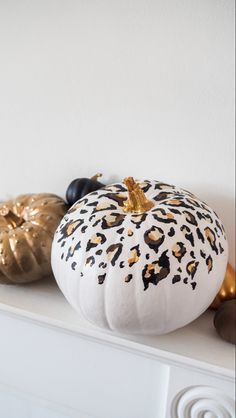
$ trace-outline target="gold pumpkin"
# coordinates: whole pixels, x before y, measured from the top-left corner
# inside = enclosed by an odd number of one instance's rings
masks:
[[[6,202],[0,203],[0,283],[8,284],[13,283],[25,283],[41,279],[51,273],[51,268],[50,257],[52,240],[55,231],[66,211],[68,209],[63,199],[53,194],[45,193],[43,194],[27,194],[19,196],[14,200],[10,200]]]
[[[236,285],[235,272],[232,266],[228,263],[226,272],[223,283],[217,295],[212,303],[210,307],[214,309],[218,309],[222,302],[234,299],[236,298]]]

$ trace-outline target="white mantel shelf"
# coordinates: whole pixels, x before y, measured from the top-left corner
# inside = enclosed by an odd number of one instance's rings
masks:
[[[232,389],[235,370],[235,346],[220,339],[215,330],[213,324],[214,312],[209,310],[196,320],[183,328],[169,334],[161,336],[118,335],[98,329],[89,323],[73,310],[60,291],[52,277],[45,280],[22,286],[6,285],[0,285],[0,319],[5,317],[10,321],[19,320],[32,326],[55,331],[68,337],[76,337],[80,340],[93,342],[96,346],[101,345],[117,350],[129,353],[140,358],[144,358],[175,369],[187,370],[193,376],[196,372],[205,378],[199,381],[201,387],[209,386],[220,387],[213,382],[217,381],[221,387],[228,383]],[[108,416],[103,412],[93,415],[83,407],[81,417],[90,418]],[[165,410],[166,418],[172,417],[182,418],[181,413],[176,412],[171,415],[169,404]],[[73,409],[67,410],[66,414],[56,415],[63,418],[78,416],[78,410],[73,416]],[[130,411],[126,417],[122,412],[120,418],[138,418],[137,412]],[[150,414],[141,418],[158,417],[165,417],[161,413],[154,415]],[[9,381],[3,383],[0,374],[0,383],[9,385]],[[72,401],[67,407],[75,407]],[[222,417],[234,417],[226,414]],[[44,417],[55,417],[50,414]],[[0,406],[0,418],[2,417]],[[182,415],[187,417],[192,415]],[[119,415],[114,414],[115,418]]]

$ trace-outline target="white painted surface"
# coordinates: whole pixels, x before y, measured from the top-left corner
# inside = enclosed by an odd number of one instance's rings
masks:
[[[0,356],[0,418],[14,418],[17,410],[17,418],[173,418],[192,418],[201,417],[203,413],[216,411],[216,415],[208,415],[214,418],[234,418],[234,347],[218,338],[212,324],[212,313],[208,312],[190,325],[168,335],[160,337],[133,337],[117,335],[99,330],[86,322],[72,310],[52,280],[28,286],[0,286],[0,325],[1,333]],[[195,408],[189,407],[190,402]]]
[[[67,185],[74,177],[91,175],[102,170],[105,182],[128,175],[166,181],[192,190],[216,210],[226,225],[230,243],[230,258],[233,262],[234,221],[233,210],[234,177],[233,173],[234,157],[234,0],[168,0],[113,0],[87,1],[21,0],[1,1],[0,2],[0,138],[1,143],[0,186],[0,200],[24,192],[49,191],[64,195]]]

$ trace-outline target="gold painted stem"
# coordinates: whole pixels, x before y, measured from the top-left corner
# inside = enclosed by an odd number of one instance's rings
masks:
[[[140,187],[139,184],[134,181],[133,177],[128,177],[124,179],[124,183],[126,186],[128,190],[128,198],[124,203],[123,210],[126,212],[131,212],[140,213],[145,212],[149,210],[154,206],[153,202],[147,199],[144,193]]]
[[[100,173],[98,173],[96,174],[90,178],[91,180],[96,181],[98,180],[98,178],[102,177],[102,174]]]

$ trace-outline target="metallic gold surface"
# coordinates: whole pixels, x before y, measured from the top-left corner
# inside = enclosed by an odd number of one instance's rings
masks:
[[[151,209],[154,205],[154,203],[148,200],[139,185],[139,184],[134,181],[133,177],[128,177],[124,179],[124,183],[126,186],[128,190],[128,198],[124,203],[123,210],[126,212],[142,213]]]
[[[228,263],[226,272],[223,283],[217,295],[212,303],[210,307],[214,309],[216,309],[220,306],[222,302],[236,298],[236,283],[235,272],[232,266]]]
[[[65,202],[58,196],[46,193],[44,194],[32,194],[22,195],[13,200],[6,202],[0,204],[0,283],[25,283],[37,280],[43,278],[51,273],[51,265],[50,261],[51,251],[51,246],[54,233],[61,219],[64,215],[67,209]]]

